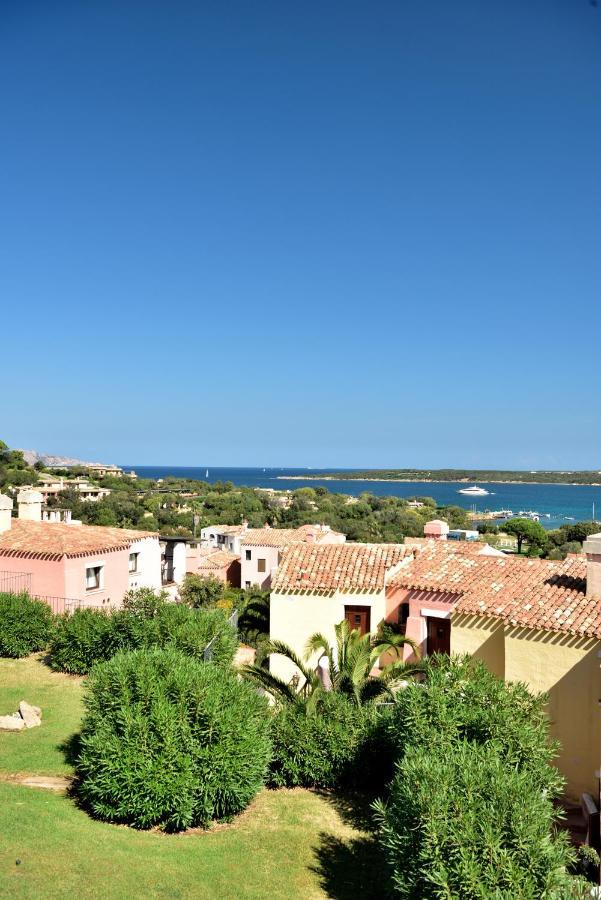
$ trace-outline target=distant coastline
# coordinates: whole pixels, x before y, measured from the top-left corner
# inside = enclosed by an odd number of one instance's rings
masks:
[[[325,475],[313,474],[309,475],[295,475],[275,476],[275,480],[324,481],[342,481],[429,484],[509,484],[550,485],[580,487],[601,487],[601,482],[569,481],[546,481],[530,479],[483,479],[479,478],[443,479],[434,479],[424,476],[416,478],[401,478],[389,477],[389,478],[333,474]]]

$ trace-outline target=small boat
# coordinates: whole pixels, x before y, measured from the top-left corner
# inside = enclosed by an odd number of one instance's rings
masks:
[[[490,515],[494,518],[499,519],[507,519],[512,518],[514,514],[512,509],[502,509],[501,510],[491,511]]]
[[[483,488],[475,485],[469,488],[459,489],[458,493],[465,495],[472,496],[481,496],[488,495],[490,492]]]
[[[526,518],[538,522],[540,519],[540,514],[535,511],[519,511],[519,517]]]

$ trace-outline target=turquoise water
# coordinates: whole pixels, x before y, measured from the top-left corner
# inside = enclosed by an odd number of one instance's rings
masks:
[[[172,476],[214,482],[229,481],[242,486],[293,490],[303,486],[314,487],[321,485],[334,492],[357,495],[367,490],[375,495],[404,497],[419,496],[430,496],[443,505],[454,504],[468,509],[476,506],[477,512],[489,509],[512,509],[516,515],[522,510],[532,510],[551,517],[541,519],[541,524],[549,528],[555,528],[572,520],[592,520],[594,502],[598,518],[601,518],[601,487],[565,485],[523,484],[499,484],[483,485],[492,493],[483,497],[466,497],[457,491],[466,484],[456,483],[353,481],[320,479],[316,480],[306,478],[312,473],[309,469],[273,468],[209,468],[209,477],[205,478],[207,467],[128,466],[124,469],[134,469],[140,477],[161,478]]]

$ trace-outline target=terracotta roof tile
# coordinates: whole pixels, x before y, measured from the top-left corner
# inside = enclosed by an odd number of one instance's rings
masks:
[[[285,547],[295,543],[306,542],[325,543],[333,537],[338,537],[341,533],[332,530],[319,525],[304,525],[293,529],[264,527],[259,529],[250,528],[243,536],[241,540],[242,545],[252,546]],[[309,540],[312,535],[313,541]]]
[[[34,557],[52,559],[59,559],[63,556],[73,557],[127,548],[135,541],[148,537],[159,537],[154,532],[108,527],[39,522],[21,519],[11,519],[11,528],[0,534],[0,556]]]
[[[393,587],[457,593],[459,597],[454,612],[501,618],[516,626],[597,637],[601,638],[601,599],[586,598],[586,557],[582,555],[570,557],[563,561],[553,561],[507,556],[503,558],[469,554],[444,542],[438,542],[430,546],[416,548],[416,557],[390,578],[389,585]]]
[[[207,569],[221,569],[230,565],[234,562],[240,560],[240,556],[225,550],[216,550],[209,548],[203,548],[200,553],[198,563],[198,568]]]
[[[407,548],[399,544],[326,544],[305,543],[291,545],[285,550],[272,586],[272,591],[282,593],[314,593],[330,595],[337,591],[351,593],[370,593],[384,589],[387,573],[407,557]]]

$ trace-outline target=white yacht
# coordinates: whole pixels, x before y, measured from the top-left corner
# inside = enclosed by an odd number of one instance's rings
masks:
[[[460,489],[458,492],[459,493],[470,496],[484,496],[489,494],[490,492],[483,488],[475,485],[474,486],[467,488]]]

